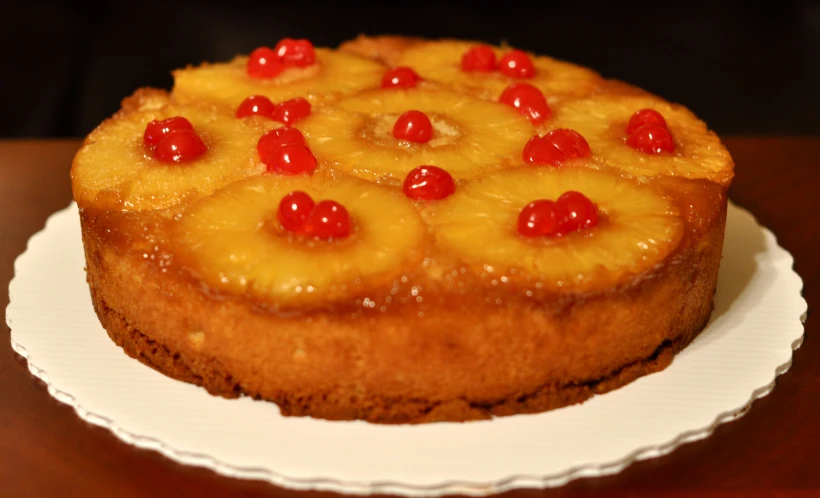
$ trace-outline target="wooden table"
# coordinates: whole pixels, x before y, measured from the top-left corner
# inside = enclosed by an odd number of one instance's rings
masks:
[[[63,496],[104,497],[299,496],[303,498],[320,494],[284,490],[263,482],[229,479],[204,469],[177,464],[151,451],[134,449],[105,430],[84,422],[68,407],[49,397],[42,383],[29,374],[26,363],[9,348],[9,329],[0,326],[0,458],[0,497],[54,497]],[[806,339],[796,354],[790,371],[778,379],[774,392],[755,403],[749,413],[736,421],[720,426],[712,437],[686,445],[663,457],[640,462],[613,476],[575,481],[564,487],[545,491],[521,491],[509,493],[520,496],[577,497],[600,493],[619,496],[687,497],[734,496],[820,496],[820,326],[811,314],[806,324]],[[803,277],[810,313],[820,302],[820,138],[729,138],[725,140],[737,162],[737,173],[730,198],[753,212],[761,223],[773,230],[782,245],[796,257],[796,270]],[[68,174],[70,161],[80,142],[70,141],[0,141],[0,283],[3,289],[3,308],[7,302],[7,283],[13,275],[13,259],[25,249],[27,239],[42,227],[48,215],[67,206],[71,198]]]

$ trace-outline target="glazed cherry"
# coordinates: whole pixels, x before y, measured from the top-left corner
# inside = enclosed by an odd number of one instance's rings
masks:
[[[626,130],[627,135],[631,135],[639,128],[648,124],[657,124],[664,128],[667,128],[667,123],[661,114],[653,109],[646,108],[636,111],[631,117],[628,123]]]
[[[278,147],[266,157],[267,161],[263,161],[267,166],[267,171],[289,175],[304,174],[302,173],[310,174],[316,169],[317,161],[310,150],[305,145],[291,143],[282,145]]]
[[[283,64],[288,67],[306,67],[315,63],[315,53],[314,48],[311,42],[305,39],[295,39],[285,38],[280,41],[273,50]]]
[[[441,200],[453,194],[456,188],[455,183],[451,175],[445,170],[435,166],[419,166],[411,171],[407,176],[403,184],[403,192],[410,199],[427,201],[434,200]]]
[[[536,87],[528,83],[522,82],[510,84],[501,94],[499,101],[515,108],[523,115],[530,119],[533,124],[537,126],[541,124],[549,118],[551,114],[551,110],[542,92]]]
[[[522,159],[525,163],[533,165],[552,165],[557,166],[566,161],[571,159],[590,156],[591,152],[587,141],[575,131],[567,129],[556,129],[542,137],[534,136],[525,146]]]
[[[267,163],[270,159],[271,154],[282,145],[291,144],[297,144],[307,147],[304,137],[300,131],[294,128],[288,126],[284,126],[267,132],[261,136],[257,144],[257,151],[260,159],[263,163]]]
[[[402,114],[395,123],[392,132],[395,138],[417,143],[426,143],[432,138],[433,132],[432,124],[426,114],[417,110],[411,110]]]
[[[156,146],[169,132],[176,130],[188,130],[193,131],[194,129],[191,123],[184,117],[177,116],[161,120],[152,120],[146,127],[143,139],[145,145],[149,147]]]
[[[350,217],[347,210],[340,204],[331,200],[324,200],[316,204],[307,217],[304,225],[305,233],[309,236],[321,239],[331,239],[347,237],[350,233]]]
[[[277,76],[285,67],[278,56],[275,51],[267,47],[260,47],[251,52],[246,67],[247,74],[252,77],[262,79],[268,79]]]
[[[548,236],[558,234],[561,219],[560,216],[560,209],[555,202],[548,200],[537,200],[532,202],[522,209],[518,218],[517,229],[519,234],[526,237]]]
[[[275,109],[275,105],[268,97],[261,95],[254,95],[248,97],[242,101],[238,107],[236,113],[236,118],[241,118],[253,116],[259,116],[267,118],[272,118]]]
[[[560,230],[563,234],[587,228],[592,228],[598,224],[598,210],[596,205],[582,193],[574,191],[567,191],[558,198],[556,202],[560,210],[561,223]]]
[[[461,60],[461,70],[467,72],[491,72],[495,70],[496,66],[496,58],[494,50],[489,45],[478,45],[471,48],[464,53]]]
[[[310,115],[311,111],[311,105],[305,98],[297,97],[277,104],[271,118],[277,121],[287,124],[292,124]]]
[[[178,129],[170,132],[158,143],[154,151],[154,155],[158,160],[168,163],[183,163],[195,160],[202,156],[207,151],[207,147],[202,140],[194,131],[186,129]]]
[[[535,69],[532,61],[527,54],[520,50],[510,50],[501,57],[499,64],[500,72],[506,76],[519,79],[524,78],[531,78],[535,73]]]
[[[627,145],[641,152],[648,154],[659,154],[665,152],[673,152],[675,147],[671,135],[667,129],[657,124],[647,124],[634,131],[626,140]]]
[[[422,79],[412,68],[404,66],[400,66],[391,69],[386,72],[383,77],[381,83],[381,88],[395,88],[404,89],[415,88]]]
[[[292,191],[283,197],[279,205],[277,213],[277,218],[284,229],[290,232],[300,234],[305,232],[305,223],[315,204],[312,198],[307,193],[300,191]]]

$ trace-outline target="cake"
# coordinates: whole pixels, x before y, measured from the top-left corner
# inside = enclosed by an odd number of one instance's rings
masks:
[[[309,41],[288,39],[225,63],[207,63],[175,71],[172,91],[142,88],[123,101],[121,110],[88,135],[71,166],[73,196],[79,208],[89,287],[95,311],[111,339],[129,355],[172,378],[199,385],[218,397],[249,396],[277,404],[283,415],[387,423],[466,421],[550,410],[583,401],[665,368],[706,326],[713,308],[733,162],[718,137],[690,111],[628,84],[606,79],[590,69],[516,49],[466,41],[361,36],[334,49],[315,48]]]

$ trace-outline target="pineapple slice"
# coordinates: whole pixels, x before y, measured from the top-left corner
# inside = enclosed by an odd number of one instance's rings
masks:
[[[454,178],[467,178],[517,163],[524,146],[534,133],[533,126],[510,106],[444,91],[416,89],[407,91],[379,90],[342,100],[335,105],[313,114],[296,125],[305,135],[312,151],[321,159],[329,161],[342,171],[370,180],[390,179],[402,181],[411,170],[421,165],[433,165],[446,169]],[[434,129],[432,140],[426,143],[412,143],[396,139],[391,132],[398,116],[409,110],[419,110],[429,117]]]
[[[488,72],[463,72],[460,65],[463,54],[472,47],[477,46],[477,42],[444,40],[417,43],[406,49],[398,60],[398,65],[409,66],[416,70],[424,78],[449,86],[455,90],[472,94],[485,98],[496,100],[507,86],[517,81],[525,81],[539,88],[544,94],[550,104],[565,97],[577,97],[591,95],[603,83],[603,79],[596,73],[586,68],[548,57],[529,54],[534,64],[536,73],[532,78],[520,80],[507,77],[498,71]],[[506,50],[495,46],[496,60],[500,59]]]
[[[333,178],[330,174],[318,173],[311,176],[262,175],[232,185],[192,206],[175,227],[174,236],[179,253],[175,255],[189,269],[214,289],[236,295],[251,295],[278,308],[294,307],[338,301],[366,291],[375,285],[385,285],[400,276],[423,256],[422,246],[426,229],[414,205],[397,190],[349,177]],[[340,203],[351,213],[352,233],[347,238],[331,241],[308,239],[284,231],[275,216],[282,197],[293,191],[306,191],[316,202],[329,198]]]
[[[601,165],[615,168],[635,177],[662,175],[678,176],[695,179],[708,179],[728,188],[733,176],[733,162],[727,150],[714,133],[708,130],[706,124],[685,108],[671,104],[654,97],[601,95],[594,97],[563,102],[553,108],[553,116],[549,124],[549,129],[568,128],[579,132],[589,143],[594,161]],[[651,155],[637,151],[626,144],[626,126],[634,112],[646,108],[654,109],[663,115],[675,143],[675,152],[656,155]]]
[[[264,166],[257,161],[256,143],[261,133],[257,123],[249,124],[234,118],[228,118],[213,108],[202,106],[172,104],[163,91],[139,91],[123,102],[123,110],[91,133],[74,159],[71,174],[74,197],[80,207],[134,211],[166,208],[190,199],[209,194],[223,185],[264,171]],[[143,143],[143,136],[147,124],[152,120],[168,118],[174,116],[186,116],[209,149],[201,158],[186,164],[167,164],[154,159]]]
[[[270,80],[250,77],[246,71],[248,56],[239,56],[227,63],[206,64],[174,71],[173,97],[182,102],[205,100],[221,104],[232,112],[249,95],[265,95],[275,103],[296,97],[304,97],[314,104],[336,99],[365,89],[378,87],[386,67],[378,62],[348,53],[316,48],[316,64],[303,68],[289,68]]]
[[[561,168],[522,168],[500,172],[462,186],[454,195],[438,203],[429,203],[424,213],[425,219],[433,226],[436,243],[461,258],[461,264],[480,274],[489,274],[503,282],[521,280],[545,291],[586,292],[609,288],[658,265],[678,246],[683,234],[684,223],[675,204],[656,191],[619,176],[595,171],[590,169],[565,166]],[[517,219],[523,207],[537,199],[555,200],[565,191],[579,191],[596,203],[599,211],[600,223],[595,227],[561,237],[524,238],[517,233]]]

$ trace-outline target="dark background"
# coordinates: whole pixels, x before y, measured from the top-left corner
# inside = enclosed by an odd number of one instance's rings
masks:
[[[820,3],[807,1],[777,2],[702,2],[694,1],[606,2],[593,0],[566,2],[432,2],[409,0],[386,0],[373,4],[362,2],[322,2],[317,0],[205,2],[180,1],[74,2],[46,2],[32,0],[5,2],[0,7],[0,41],[4,55],[2,77],[4,110],[0,119],[0,137],[49,137],[82,136],[118,108],[120,100],[141,86],[171,87],[171,69],[205,60],[222,61],[262,45],[273,45],[282,37],[306,37],[321,46],[333,46],[360,33],[469,38],[495,43],[505,39],[512,45],[590,66],[608,77],[623,79],[691,108],[719,133],[820,134]]]

